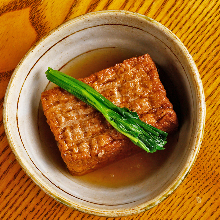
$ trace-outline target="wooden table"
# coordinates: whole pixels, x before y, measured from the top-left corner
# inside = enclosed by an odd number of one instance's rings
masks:
[[[113,219],[88,215],[71,209],[57,202],[42,191],[25,173],[15,158],[8,144],[5,134],[2,119],[2,115],[4,96],[7,85],[15,67],[31,46],[48,32],[62,23],[77,16],[94,11],[112,9],[122,9],[140,13],[148,16],[162,23],[178,36],[187,48],[194,59],[200,73],[204,87],[207,107],[207,114],[204,138],[199,155],[190,173],[177,190],[161,204],[139,215],[119,218],[115,219],[153,219],[157,220],[176,219],[220,219],[220,148],[219,143],[220,133],[220,88],[220,34],[220,0],[214,0],[61,0],[0,0],[0,102],[1,106],[0,115],[1,119],[0,130],[0,219],[71,219],[96,220]]]

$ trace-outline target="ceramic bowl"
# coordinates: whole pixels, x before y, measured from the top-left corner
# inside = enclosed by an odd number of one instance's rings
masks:
[[[60,202],[72,208],[91,214],[113,217],[136,214],[151,208],[160,203],[177,188],[189,172],[198,154],[202,139],[205,119],[205,102],[202,84],[195,63],[187,50],[177,37],[161,24],[150,18],[139,14],[125,11],[101,11],[80,16],[63,24],[43,38],[28,52],[15,69],[8,86],[5,97],[4,106],[4,126],[9,143],[17,159],[25,171],[32,179],[38,185],[48,194]],[[142,55],[146,53],[150,55],[159,68],[161,77],[165,82],[170,81],[165,87],[171,96],[175,94],[174,100],[180,124],[171,150],[161,166],[154,169],[150,175],[145,175],[135,182],[114,187],[98,184],[94,184],[82,178],[78,178],[70,175],[62,162],[53,137],[48,130],[42,111],[40,99],[42,92],[51,86],[46,78],[45,72],[49,66],[67,73],[72,73],[74,77],[83,77],[91,72],[103,67],[133,56]]]

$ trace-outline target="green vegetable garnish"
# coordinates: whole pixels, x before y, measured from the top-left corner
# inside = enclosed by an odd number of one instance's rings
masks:
[[[126,108],[122,108],[118,107],[99,93],[94,89],[85,83],[78,80],[59,71],[51,69],[50,66],[46,72],[47,79],[75,96],[89,105],[100,111],[107,120],[115,129],[123,134],[129,138],[132,142],[140,147],[146,151],[152,153],[158,150],[163,150],[166,143],[167,133],[156,128],[140,120],[137,113],[133,112]]]

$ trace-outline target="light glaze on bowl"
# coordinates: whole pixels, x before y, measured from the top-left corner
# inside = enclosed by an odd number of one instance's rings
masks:
[[[84,15],[69,21],[51,32],[34,46],[21,61],[15,70],[8,86],[5,97],[4,108],[4,125],[9,143],[19,162],[28,175],[47,193],[60,202],[68,206],[90,214],[113,217],[135,214],[151,208],[161,202],[176,189],[190,171],[198,153],[202,139],[205,119],[205,100],[202,85],[198,71],[192,58],[184,46],[175,35],[159,23],[143,15],[124,11],[103,11]],[[176,87],[180,99],[181,119],[178,141],[174,149],[162,166],[151,175],[137,183],[128,186],[115,188],[105,187],[89,184],[71,176],[65,168],[57,152],[49,140],[42,140],[39,129],[41,116],[39,117],[41,93],[48,87],[48,81],[44,73],[48,67],[60,69],[68,64],[72,59],[88,52],[104,48],[119,48],[131,51],[131,53],[139,55],[149,53],[154,61],[164,70],[165,70]]]

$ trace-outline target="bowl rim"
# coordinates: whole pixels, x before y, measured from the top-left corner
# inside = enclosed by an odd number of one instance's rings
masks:
[[[111,217],[115,217],[126,216],[136,214],[147,210],[159,204],[170,195],[171,195],[176,188],[180,185],[189,173],[196,159],[200,149],[204,132],[206,114],[206,110],[205,97],[202,82],[199,73],[192,57],[184,45],[177,36],[162,24],[147,16],[139,13],[122,10],[101,10],[103,11],[92,12],[76,17],[65,22],[49,32],[46,35],[33,45],[21,60],[15,69],[8,84],[5,95],[3,106],[3,122],[6,135],[10,146],[17,160],[27,175],[46,193],[59,202],[71,208],[90,214],[101,216]],[[64,27],[77,22],[83,19],[101,15],[101,16],[106,14],[111,15],[119,14],[122,15],[127,15],[137,17],[146,20],[146,24],[148,21],[161,30],[166,32],[167,35],[172,39],[177,42],[180,48],[183,52],[191,68],[193,73],[193,77],[196,84],[197,94],[198,92],[199,96],[198,111],[199,109],[198,117],[197,134],[194,151],[189,155],[190,160],[187,162],[185,167],[177,177],[175,181],[165,190],[165,192],[159,195],[155,198],[134,208],[113,210],[98,210],[95,208],[90,208],[83,205],[80,206],[76,204],[70,203],[64,200],[58,196],[52,193],[49,188],[45,187],[38,178],[32,175],[31,171],[26,168],[26,162],[22,161],[17,152],[16,146],[13,141],[13,139],[10,134],[10,126],[7,122],[8,114],[7,108],[9,108],[10,103],[7,102],[8,98],[10,94],[11,86],[16,75],[23,63],[29,55],[34,50],[47,38],[52,35],[60,29],[64,28]]]

